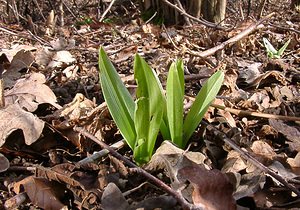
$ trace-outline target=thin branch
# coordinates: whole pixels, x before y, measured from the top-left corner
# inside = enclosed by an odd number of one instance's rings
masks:
[[[196,56],[203,57],[201,58],[207,57],[212,55],[218,51],[223,49],[230,44],[234,43],[240,40],[245,37],[251,33],[255,30],[259,28],[260,24],[261,24],[275,14],[276,13],[271,13],[257,22],[253,24],[243,31],[235,36],[216,46],[207,50],[200,52],[196,52],[189,50],[189,53]]]
[[[93,162],[97,161],[101,158],[107,155],[110,152],[106,149],[103,149],[99,151],[90,156],[83,159],[76,163],[76,166],[80,166]],[[118,150],[126,145],[124,138],[123,140],[117,142],[111,145],[110,147],[115,150]]]
[[[230,108],[223,106],[215,104],[211,104],[211,106],[216,108],[221,109],[225,111],[227,111],[234,114],[238,116],[251,116],[265,118],[270,119],[274,119],[286,121],[299,121],[300,123],[300,117],[288,116],[279,115],[271,114],[262,113],[249,111],[234,109],[235,108]]]
[[[196,210],[203,210],[203,209],[187,202],[180,193],[174,190],[162,181],[157,178],[143,169],[139,167],[129,160],[113,149],[102,141],[101,141],[91,134],[83,129],[84,128],[74,127],[73,129],[77,132],[99,144],[103,149],[107,149],[110,153],[112,155],[121,160],[129,166],[135,169],[136,172],[142,175],[159,186],[166,192],[173,196],[178,202],[182,207],[183,209]]]
[[[161,0],[171,7],[178,11],[183,15],[188,17],[188,18],[193,20],[208,27],[210,27],[220,29],[225,29],[225,28],[218,25],[214,23],[204,20],[202,20],[191,15],[186,12],[175,5],[171,3],[167,0]]]
[[[104,18],[111,8],[113,4],[114,4],[116,0],[112,0],[109,5],[107,9],[105,10],[100,19],[99,22],[102,22]]]

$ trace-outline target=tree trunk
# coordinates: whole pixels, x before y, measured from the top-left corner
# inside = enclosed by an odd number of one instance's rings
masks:
[[[186,12],[191,15],[198,18],[202,16],[205,19],[211,22],[217,23],[221,23],[225,18],[226,4],[226,0],[180,0],[181,5]],[[163,1],[159,0],[140,0],[142,3],[142,11],[156,11],[158,16],[162,18],[166,24],[180,24],[184,23],[184,19],[182,15],[177,11],[173,8],[168,5],[166,5]],[[179,7],[176,0],[167,0],[171,3]]]

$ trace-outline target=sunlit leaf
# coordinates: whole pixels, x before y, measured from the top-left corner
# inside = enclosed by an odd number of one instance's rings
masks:
[[[167,113],[169,126],[171,137],[172,142],[174,143],[181,148],[183,147],[182,143],[183,143],[182,139],[183,129],[183,110],[184,88],[184,74],[183,63],[180,59],[179,61],[173,63],[170,67],[169,73],[167,81],[166,93],[167,97]]]
[[[99,53],[99,60],[100,80],[102,91],[109,110],[124,139],[125,139],[130,148],[133,149],[135,145],[136,135],[133,118],[135,108],[135,104],[129,92],[124,85],[119,76],[113,65],[110,61],[105,52],[101,46]]]
[[[222,71],[218,71],[212,75],[205,83],[198,94],[186,117],[184,121],[183,130],[183,145],[185,146],[187,142],[192,135],[195,130],[198,126],[207,110],[208,110],[210,104],[212,103],[220,89],[221,86],[224,78],[224,74]]]
[[[286,49],[290,42],[290,39],[278,50],[277,55],[279,58],[280,58]]]
[[[263,42],[268,54],[268,56],[272,58],[276,53],[277,55],[277,51],[269,41],[264,36],[263,38]]]
[[[158,78],[155,73],[143,59],[138,55],[136,54],[134,64],[134,74],[137,84],[137,89],[136,93],[137,99],[137,106],[135,111],[134,122],[137,134],[136,143],[134,150],[134,158],[137,163],[141,164],[149,161],[152,155],[156,140],[161,124],[163,115],[165,99],[163,95],[162,87],[160,82]]]

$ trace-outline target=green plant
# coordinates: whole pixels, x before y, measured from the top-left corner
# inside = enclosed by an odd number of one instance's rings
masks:
[[[207,110],[208,110],[209,106],[215,98],[223,82],[224,77],[224,73],[222,71],[218,71],[209,78],[202,87],[189,111],[183,122],[183,111],[184,89],[184,75],[183,64],[181,60],[179,60],[171,65],[167,81],[167,92],[166,90],[167,103],[168,123],[172,141],[181,148],[184,148],[195,130],[198,126]]]
[[[149,161],[152,155],[159,130],[161,132],[164,139],[170,139],[177,145],[183,149],[202,119],[210,104],[216,96],[222,84],[224,76],[223,72],[219,71],[210,77],[202,87],[188,113],[183,121],[184,114],[183,110],[184,90],[184,73],[183,62],[179,60],[173,63],[170,67],[169,73],[167,81],[166,96],[164,96],[162,86],[154,71],[150,67],[139,55],[136,55],[134,61],[134,77],[137,83],[136,100],[135,102],[121,80],[119,76],[106,54],[101,46],[99,54],[100,81],[104,97],[111,115],[128,145],[133,151],[134,160],[139,164],[145,163]]]
[[[155,73],[139,55],[135,55],[134,68],[134,74],[138,85],[137,90],[137,99],[135,103],[130,94],[122,82],[115,69],[106,54],[103,48],[100,48],[99,55],[99,59],[100,79],[102,91],[109,110],[122,135],[129,146],[133,151],[135,161],[140,164],[149,161],[152,155],[157,136],[161,123],[164,110],[164,98],[161,85]]]
[[[278,50],[276,50],[273,46],[269,41],[269,40],[263,37],[263,42],[265,47],[267,51],[267,54],[269,58],[277,58],[277,59],[281,58],[282,55],[286,49],[290,42],[290,38],[287,42],[286,40],[285,44]]]

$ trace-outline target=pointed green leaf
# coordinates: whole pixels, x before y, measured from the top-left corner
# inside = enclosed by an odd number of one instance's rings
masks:
[[[277,54],[277,51],[269,41],[269,40],[264,37],[263,38],[263,42],[266,49],[268,53]]]
[[[124,85],[119,76],[113,65],[110,61],[105,52],[102,46],[99,51],[99,60],[100,80],[102,91],[109,110],[111,115],[119,129],[123,137],[132,150],[135,144],[136,135],[133,118],[135,108],[135,104],[129,92]]]
[[[174,143],[181,148],[183,148],[182,133],[183,135],[183,111],[184,89],[184,71],[183,62],[180,60],[171,64],[168,76],[167,83],[166,91],[167,99],[167,113],[170,133],[172,142]]]
[[[134,73],[137,84],[137,89],[136,93],[137,97],[137,107],[135,112],[134,121],[135,126],[137,134],[137,143],[134,149],[134,158],[137,163],[141,164],[149,161],[152,155],[156,140],[162,120],[165,103],[165,98],[164,98],[161,84],[158,78],[155,73],[144,60],[138,55],[136,54],[134,64]]]
[[[278,51],[277,54],[278,58],[280,58],[286,49],[290,42],[290,38]]]
[[[189,139],[192,135],[195,130],[198,126],[207,110],[208,110],[209,106],[213,101],[217,95],[221,86],[222,86],[223,81],[224,77],[224,73],[220,71],[218,71],[212,75],[206,82],[201,89],[197,96],[186,117],[184,121],[183,130],[184,134],[183,135],[183,141],[184,141],[183,145],[185,146]]]

